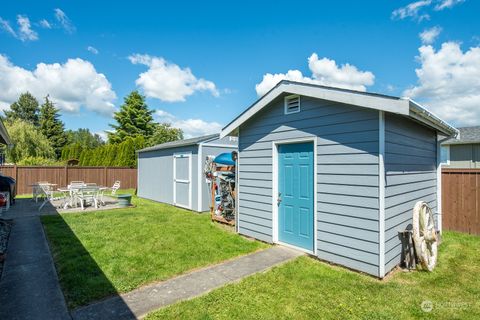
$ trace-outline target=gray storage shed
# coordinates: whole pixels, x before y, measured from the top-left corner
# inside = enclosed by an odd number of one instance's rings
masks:
[[[412,209],[417,201],[424,200],[434,209],[437,225],[441,230],[441,192],[438,135],[456,136],[457,130],[409,99],[288,81],[282,81],[224,128],[219,136],[224,137],[231,135],[239,137],[238,193],[237,229],[239,233],[272,243],[277,243],[298,248],[322,259],[382,278],[401,261],[401,241],[398,233],[412,223]]]
[[[143,149],[138,151],[138,196],[144,198],[166,203],[200,212],[209,211],[210,199],[210,191],[203,175],[203,168],[207,156],[216,156],[220,153],[237,151],[237,138],[231,137],[219,138],[219,134],[205,136],[166,143]]]

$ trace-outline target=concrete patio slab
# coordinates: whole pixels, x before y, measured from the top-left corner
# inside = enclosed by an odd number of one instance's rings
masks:
[[[124,319],[141,318],[150,312],[177,302],[193,298],[204,294],[212,290],[233,282],[238,281],[247,276],[270,269],[274,266],[287,262],[303,254],[302,252],[278,246],[267,249],[205,268],[161,282],[142,287],[126,294],[120,295],[74,310],[71,317],[75,320],[108,319]]]

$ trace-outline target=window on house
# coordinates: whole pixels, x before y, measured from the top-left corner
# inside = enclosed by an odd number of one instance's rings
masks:
[[[285,108],[283,113],[288,114],[300,112],[300,96],[296,95],[290,95],[285,97],[284,104]]]
[[[450,163],[450,148],[447,144],[447,146],[441,146],[440,152],[441,162],[442,164],[449,165]]]

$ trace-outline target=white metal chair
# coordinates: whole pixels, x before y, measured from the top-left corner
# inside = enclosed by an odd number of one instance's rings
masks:
[[[38,210],[41,211],[42,208],[49,202],[54,200],[54,191],[53,186],[47,183],[39,183],[39,188],[41,192],[41,195],[44,199]]]
[[[89,203],[93,204],[97,209],[98,207],[98,197],[99,189],[95,187],[85,187],[80,189],[79,189],[77,194],[76,196],[80,203],[82,210],[86,208],[83,206]]]
[[[111,188],[111,195],[114,196],[118,190],[119,188],[120,190],[121,182],[119,181],[115,181],[112,187]]]

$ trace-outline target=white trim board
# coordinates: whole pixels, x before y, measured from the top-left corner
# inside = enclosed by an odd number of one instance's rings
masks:
[[[192,156],[192,152],[180,152],[178,153],[174,153],[173,156],[173,177],[172,181],[173,185],[173,205],[184,208],[192,210]],[[176,179],[176,159],[181,157],[188,157],[189,159],[189,178],[188,180],[180,179]],[[184,183],[188,183],[189,186],[188,205],[187,205],[176,203],[176,182]]]
[[[382,278],[385,276],[385,166],[384,162],[385,152],[385,115],[384,111],[379,111],[379,154],[378,159],[379,169],[378,173],[379,183],[379,191],[378,195],[379,199],[379,277]]]
[[[317,170],[317,136],[307,137],[292,139],[278,140],[272,141],[272,242],[284,245],[286,245],[278,240],[278,207],[277,203],[278,189],[278,146],[282,144],[304,143],[309,142],[313,143],[313,172],[314,176],[313,183],[313,202],[314,200],[313,209],[313,214],[314,224],[313,222],[314,242],[313,251],[305,250],[305,249],[290,245],[287,246],[306,252],[310,254],[317,255],[317,243],[318,239],[317,222]]]
[[[211,147],[228,148],[236,149],[239,147],[236,145],[220,144],[210,143],[212,144],[208,143],[202,143],[203,146]]]
[[[236,209],[235,226],[235,230],[238,234],[239,233],[239,229],[240,221],[239,217],[240,217],[239,211],[240,209],[240,155],[240,151],[241,150],[237,149],[237,154],[236,169],[235,167],[236,173],[235,187],[236,189],[236,200],[235,198],[236,204]]]
[[[436,169],[437,179],[437,214],[437,227],[440,233],[442,233],[443,226],[442,225],[443,223],[442,218],[442,173],[441,150],[441,141],[438,141],[439,140],[437,135],[437,163]],[[450,152],[449,145],[448,147],[448,152]],[[448,165],[450,159],[448,157]]]
[[[203,143],[199,143],[198,145],[197,160],[197,211],[199,212],[203,212],[202,208],[203,204],[203,195],[202,182],[204,178],[203,173],[203,153],[202,146],[203,148]]]

